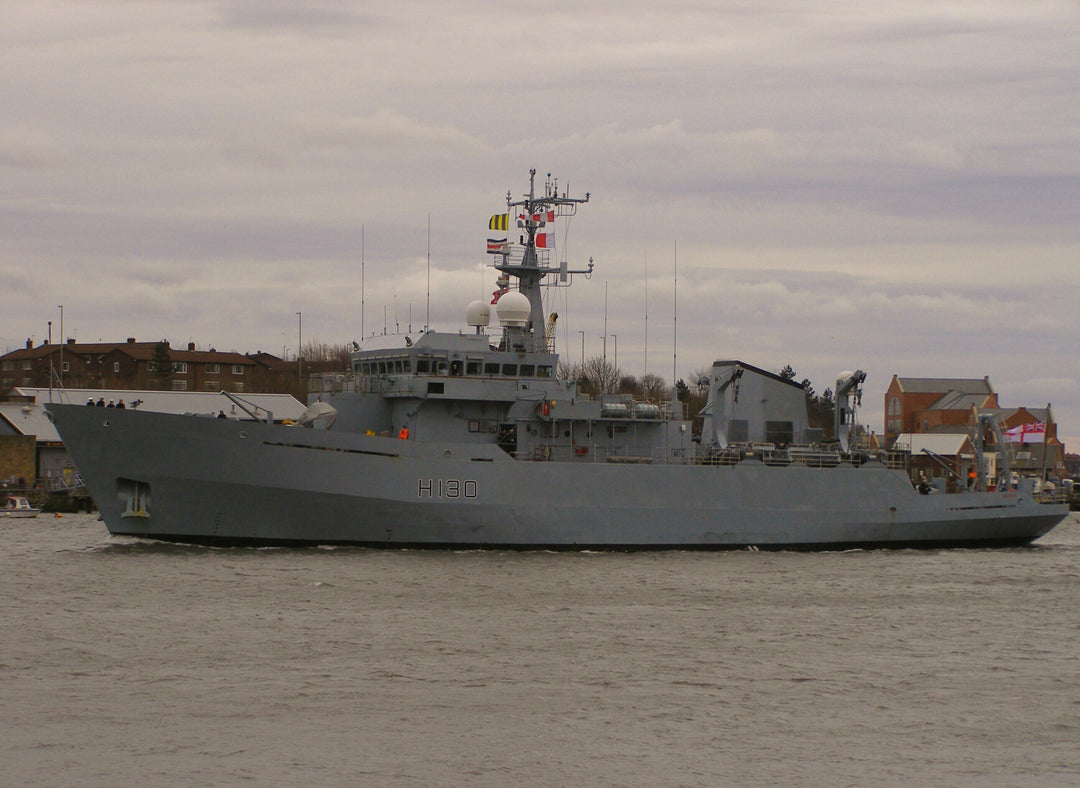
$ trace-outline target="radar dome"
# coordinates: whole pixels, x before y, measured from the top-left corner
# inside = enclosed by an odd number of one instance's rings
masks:
[[[531,312],[531,306],[527,297],[521,293],[516,291],[502,295],[496,305],[496,310],[500,323],[504,326],[525,326],[528,322]]]
[[[475,327],[485,327],[490,324],[491,312],[490,306],[485,300],[477,300],[472,302],[467,306],[466,313],[466,321],[467,325]]]

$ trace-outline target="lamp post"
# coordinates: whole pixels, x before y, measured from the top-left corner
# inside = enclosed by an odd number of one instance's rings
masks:
[[[602,356],[604,364],[606,365],[607,356],[606,352],[607,338],[607,324],[608,284],[605,280],[604,316],[604,327],[602,351]]]
[[[581,363],[582,369],[584,366],[584,359],[585,337],[585,330],[579,330],[578,332],[581,336]]]
[[[60,312],[60,351],[59,355],[60,371],[59,376],[61,388],[63,386],[63,374],[64,370],[63,359],[63,350],[65,342],[64,329],[63,325],[64,309],[63,305],[58,305]]]

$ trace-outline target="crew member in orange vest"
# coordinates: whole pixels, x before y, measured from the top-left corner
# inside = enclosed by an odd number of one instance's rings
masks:
[[[402,441],[408,439],[408,431],[407,426],[402,426],[402,427],[399,433],[399,437]]]

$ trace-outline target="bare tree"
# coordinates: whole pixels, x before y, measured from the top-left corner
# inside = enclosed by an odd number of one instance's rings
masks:
[[[556,379],[567,381],[572,380],[577,381],[581,376],[581,371],[578,364],[570,362],[560,359],[556,371]]]
[[[582,366],[580,380],[584,385],[587,392],[595,396],[613,392],[621,376],[620,370],[612,363],[601,356],[595,356],[586,360]]]
[[[654,373],[645,373],[639,380],[645,398],[652,401],[658,401],[662,399],[666,399],[669,395],[669,387],[664,378]]]
[[[627,374],[628,375],[620,375],[618,382],[617,392],[621,394],[628,394],[634,397],[641,397],[644,393],[642,385],[635,376]]]
[[[344,371],[350,369],[350,354],[353,347],[349,344],[332,345],[324,342],[313,342],[305,343],[301,350],[305,373],[332,372]]]

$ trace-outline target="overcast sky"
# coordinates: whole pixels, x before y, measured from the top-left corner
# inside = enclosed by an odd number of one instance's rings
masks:
[[[916,3],[779,0],[526,3],[292,0],[189,2],[4,0],[0,7],[0,259],[3,293],[0,350],[59,336],[62,304],[65,334],[80,341],[169,340],[176,346],[295,354],[302,312],[303,342],[343,343],[384,329],[422,328],[428,316],[428,225],[430,216],[430,324],[440,330],[459,330],[467,302],[495,289],[484,248],[488,218],[526,190],[530,167],[590,201],[571,222],[560,222],[558,255],[575,267],[594,260],[597,272],[551,300],[560,317],[558,350],[571,360],[600,353],[607,299],[608,352],[626,372],[672,375],[677,249],[677,376],[685,378],[717,359],[739,359],[776,372],[788,363],[820,393],[846,368],[867,371],[862,420],[881,433],[884,392],[893,376],[990,377],[1003,406],[1054,407],[1062,437],[1075,452],[1080,440],[1080,2],[998,1]]]

